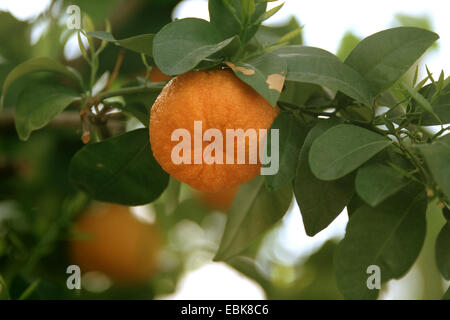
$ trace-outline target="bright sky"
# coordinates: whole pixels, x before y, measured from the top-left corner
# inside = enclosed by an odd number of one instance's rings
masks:
[[[450,55],[450,20],[448,14],[450,7],[450,1],[434,0],[384,0],[372,1],[350,0],[340,1],[328,0],[303,1],[299,0],[286,0],[283,8],[273,17],[266,22],[270,24],[278,24],[288,19],[291,15],[295,15],[303,26],[305,44],[322,48],[335,53],[344,32],[350,30],[359,36],[364,37],[392,26],[395,13],[401,13],[415,15],[428,15],[434,23],[434,29],[441,37],[439,50],[428,56],[425,62],[433,73],[438,74],[443,68],[447,76],[450,74],[450,65],[448,59]],[[257,284],[247,280],[240,275],[223,264],[211,263],[185,276],[180,285],[178,291],[174,296],[165,298],[196,299],[237,299],[241,298],[254,299],[263,298],[263,293]],[[343,214],[327,229],[313,238],[307,237],[304,231],[299,209],[295,204],[283,221],[283,232],[280,233],[279,240],[286,252],[290,253],[290,257],[308,255],[318,248],[329,238],[343,235],[347,221],[347,215]],[[0,10],[9,10],[20,19],[29,19],[35,17],[48,6],[49,0],[0,0]],[[173,18],[195,17],[208,19],[207,0],[186,0],[178,5],[173,14]],[[412,298],[407,293],[409,287],[407,280],[396,281],[394,288],[383,298]],[[282,2],[281,1],[268,4],[272,7]],[[416,271],[412,270],[408,277],[413,277]]]

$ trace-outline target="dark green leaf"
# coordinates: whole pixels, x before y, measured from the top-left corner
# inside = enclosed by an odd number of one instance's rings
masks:
[[[355,181],[355,187],[358,194],[364,201],[373,207],[377,206],[386,199],[405,187],[409,182],[405,177],[392,168],[383,164],[377,163],[370,163],[363,166],[358,170]]]
[[[311,169],[315,176],[322,180],[334,180],[344,176],[356,169],[379,152],[391,144],[391,141],[380,135],[366,129],[352,125],[338,125],[328,130],[314,141],[309,154],[309,162]]]
[[[397,279],[406,274],[418,256],[423,245],[426,229],[425,215],[427,204],[425,192],[420,185],[414,184],[404,189],[375,208],[365,205],[356,210],[351,217],[347,227],[345,238],[340,244],[336,256],[336,270],[338,287],[347,299],[376,299],[379,289],[368,289],[367,282],[370,276],[367,272],[368,266],[376,266],[380,268],[381,284],[393,278]]]
[[[0,111],[3,106],[3,103],[6,95],[9,88],[13,83],[15,81],[22,77],[31,73],[38,72],[52,72],[61,74],[69,77],[78,81],[81,81],[76,74],[67,68],[58,61],[50,58],[42,57],[31,59],[15,67],[8,75],[5,80],[3,84],[2,92],[2,96],[0,104]]]
[[[292,199],[292,193],[291,186],[287,185],[279,190],[270,192],[265,186],[264,181],[264,177],[260,176],[241,186],[228,213],[228,218],[219,248],[215,258],[216,261],[225,261],[239,254],[249,247],[253,242],[272,226],[282,218],[288,209]]]
[[[150,112],[152,106],[159,94],[158,92],[151,92],[147,93],[141,93],[132,95],[128,95],[124,96],[125,104],[122,108],[125,112],[129,113],[138,119],[141,123],[147,127],[149,126],[149,122]]]
[[[16,63],[14,64],[21,62],[29,57],[31,53],[30,36],[31,27],[29,23],[25,21],[21,21],[15,18],[10,12],[0,11],[0,56],[7,60]]]
[[[351,52],[361,40],[360,37],[356,36],[353,32],[349,31],[347,32],[346,32],[341,40],[339,47],[337,51],[336,56],[337,56],[343,61],[348,57]]]
[[[6,284],[6,283],[1,275],[0,276],[0,300],[8,300],[10,298],[9,295],[8,288]]]
[[[268,19],[274,15],[283,7],[284,3],[281,4],[267,11],[258,18],[254,23],[259,25],[260,24],[264,21]]]
[[[382,31],[368,37],[361,41],[344,62],[362,75],[370,85],[373,95],[377,95],[390,87],[408,70],[439,37],[437,34],[427,30],[411,27],[400,27]]]
[[[350,201],[347,206],[347,213],[350,219],[355,211],[366,204],[359,196],[355,193]]]
[[[99,143],[85,145],[72,159],[69,171],[70,180],[77,186],[95,199],[101,201],[117,203],[125,205],[142,205],[153,201],[164,191],[168,183],[168,175],[161,168],[153,157],[149,141],[148,128],[141,128],[103,141]]]
[[[278,57],[278,56],[271,53],[266,54],[243,63],[234,64],[230,62],[226,64],[231,67],[233,71],[240,79],[248,84],[252,87],[267,100],[273,106],[275,106],[283,89],[287,68],[286,62]]]
[[[441,273],[446,280],[450,280],[450,224],[448,221],[444,226],[440,232],[438,237],[436,241],[436,250],[435,248],[436,261],[438,268]]]
[[[223,37],[228,38],[237,35],[242,35],[242,41],[245,43],[251,39],[258,30],[259,24],[257,21],[266,11],[267,3],[256,3],[255,9],[249,22],[250,27],[248,27],[244,35],[243,31],[244,29],[244,24],[241,20],[241,15],[242,9],[240,0],[210,0],[208,5],[209,9],[210,21],[219,31]]]
[[[153,44],[154,34],[144,34],[120,40],[115,39],[110,33],[102,31],[98,31],[94,32],[89,32],[88,35],[92,36],[105,41],[112,42],[122,47],[136,52],[145,54],[151,57],[153,56]]]
[[[294,183],[295,196],[298,203],[307,235],[313,236],[328,226],[342,211],[349,202],[352,197],[354,191],[353,182],[353,176],[348,176],[338,180],[332,181],[323,181],[316,178],[311,171],[308,160],[309,151],[314,140],[330,128],[338,124],[336,120],[322,120],[315,127],[311,129],[306,138],[300,153],[298,166]]]
[[[115,42],[117,41],[111,33],[104,31],[95,31],[91,32],[87,32],[88,36],[91,36],[98,39],[110,42]]]
[[[340,61],[338,57],[324,50],[318,48],[302,46],[289,46],[272,51],[281,57],[286,59],[288,66],[287,80],[300,82],[311,83],[342,91],[342,92],[358,101],[370,106],[373,97],[368,84],[364,78],[354,70]]]
[[[259,43],[265,46],[275,43],[280,40],[283,36],[300,28],[300,25],[294,16],[287,23],[283,25],[271,26],[266,26],[262,25],[258,30],[255,37]],[[295,36],[291,38],[287,41],[287,45],[301,45],[303,42],[302,33],[298,32]]]
[[[445,294],[444,293],[443,300],[450,300],[450,286]]]
[[[287,184],[290,184],[295,177],[300,151],[308,131],[307,127],[303,125],[296,119],[292,113],[285,112],[281,112],[272,124],[271,129],[279,129],[279,171],[274,175],[266,175],[266,184],[269,189],[273,190],[278,189]],[[267,139],[268,145],[267,150],[271,150],[271,132],[270,130]]]
[[[80,99],[79,94],[70,88],[59,83],[37,83],[33,82],[24,88],[18,99],[16,108],[15,119],[15,125],[20,139],[27,141],[32,131],[39,129],[43,127],[73,102]]]
[[[443,88],[440,94],[432,104],[432,110],[442,122],[444,124],[450,124],[450,85],[448,85],[444,88]],[[428,112],[422,112],[418,119],[414,122],[424,126],[439,125],[441,124],[434,115]],[[420,93],[426,97],[427,99],[431,100],[436,92],[436,88],[434,84],[429,84],[420,90]]]
[[[450,221],[450,209],[446,207],[445,206],[442,210],[444,216],[447,221]]]
[[[202,60],[224,48],[231,43],[234,37],[224,40],[220,35],[214,25],[204,20],[193,18],[187,18],[175,21],[165,26],[156,34],[153,44],[153,51],[154,59],[156,64],[164,74],[171,75],[181,74],[190,70],[199,64]]]
[[[284,102],[292,105],[299,106],[303,106],[310,107],[307,102],[316,99],[314,98],[322,99],[330,104],[331,100],[330,97],[321,86],[313,84],[289,81],[286,81],[284,89],[279,99],[280,102]]]
[[[448,201],[450,201],[450,134],[445,136],[438,139],[431,144],[417,146],[422,154],[423,154],[424,158],[434,180],[438,184]]]

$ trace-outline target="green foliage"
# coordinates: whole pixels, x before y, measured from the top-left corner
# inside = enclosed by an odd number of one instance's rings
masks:
[[[274,175],[256,178],[241,186],[228,213],[220,243],[208,243],[208,255],[228,263],[263,286],[270,299],[339,298],[334,281],[346,299],[376,299],[379,291],[367,288],[368,267],[374,265],[381,267],[382,283],[403,277],[415,262],[425,238],[427,202],[439,203],[448,221],[450,204],[450,135],[444,125],[450,123],[450,80],[442,73],[436,79],[427,68],[427,78],[418,80],[419,68],[413,78],[404,75],[439,38],[424,21],[398,16],[400,24],[424,27],[402,27],[385,30],[361,40],[350,32],[345,35],[337,55],[318,48],[304,46],[300,24],[293,18],[279,27],[260,25],[281,8],[282,4],[267,11],[267,1],[245,0],[209,0],[210,21],[190,18],[169,22],[168,13],[178,1],[151,1],[165,15],[140,9],[129,28],[117,23],[112,34],[107,21],[105,31],[94,31],[108,15],[108,8],[122,8],[117,1],[76,1],[89,15],[84,14],[83,29],[77,31],[84,61],[71,62],[75,70],[50,57],[60,57],[67,36],[50,16],[52,31],[34,47],[29,46],[29,32],[34,22],[19,22],[8,13],[0,12],[0,54],[8,62],[0,64],[1,102],[12,112],[20,140],[29,140],[30,149],[19,152],[19,144],[8,137],[6,142],[0,141],[0,198],[19,205],[17,217],[0,220],[0,226],[8,231],[6,239],[0,239],[0,266],[7,265],[0,279],[0,298],[26,298],[73,297],[52,282],[32,276],[39,262],[51,274],[45,259],[61,255],[58,246],[73,220],[89,199],[132,206],[152,203],[157,221],[170,245],[165,249],[176,257],[175,266],[135,294],[139,297],[148,297],[148,290],[171,291],[194,249],[185,250],[171,246],[186,221],[191,228],[217,234],[220,228],[207,231],[206,222],[213,217],[212,210],[199,202],[193,191],[164,172],[154,158],[149,143],[148,131],[150,110],[165,83],[150,83],[148,73],[155,64],[165,74],[173,76],[194,70],[231,69],[235,75],[281,111],[271,128],[280,130],[279,171]],[[323,230],[346,208],[350,218],[345,237],[335,251],[335,244],[329,243],[307,260],[288,266],[271,263],[271,272],[283,275],[293,271],[294,277],[290,283],[278,282],[259,271],[256,255],[265,236],[284,216],[292,201],[292,188],[299,206],[307,235],[313,236]],[[448,222],[439,234],[435,247],[437,265],[444,278],[450,278],[449,255],[450,228]],[[67,109],[80,118],[81,131],[65,127],[31,135]],[[128,291],[111,289],[108,297],[127,296]],[[55,50],[42,46],[55,40],[63,40]],[[82,194],[65,185],[67,172],[71,182]],[[51,73],[44,79],[35,77],[38,72]],[[35,57],[34,52],[48,52],[48,57]],[[50,177],[64,175],[64,180],[48,181]],[[426,126],[441,126],[433,133]],[[82,46],[82,37],[87,39],[89,47]],[[15,269],[23,271],[25,277],[17,276]],[[134,52],[124,58],[125,49]],[[33,165],[31,176],[25,169]],[[81,133],[85,147],[78,141]],[[33,161],[16,164],[24,159]],[[48,192],[41,191],[45,183]],[[310,269],[321,275],[311,275]]]
[[[224,232],[215,260],[220,261],[225,261],[241,253],[246,249],[266,231],[283,217],[290,205],[292,200],[292,189],[289,184],[279,190],[269,191],[265,186],[263,177],[258,177],[250,182],[241,186],[231,207],[228,213],[228,217]]]
[[[88,35],[99,39],[105,41],[111,42],[116,44],[122,47],[136,52],[145,54],[151,57],[153,56],[153,44],[154,34],[145,34],[131,37],[126,39],[116,40],[113,35],[107,32],[103,31],[96,31],[94,32],[89,32]]]
[[[408,184],[408,180],[404,176],[394,169],[388,166],[378,163],[370,163],[363,166],[358,170],[355,181],[356,192],[364,201],[373,207],[375,207],[381,203],[386,199],[400,190]]]
[[[8,288],[6,284],[6,283],[1,275],[0,276],[0,300],[8,300],[10,298],[9,295]]]
[[[71,88],[56,82],[48,83],[38,83],[32,82],[24,89],[18,99],[16,107],[15,124],[20,139],[24,140],[28,140],[31,132],[43,127],[73,102],[79,100],[79,94]]]
[[[155,62],[164,74],[173,75],[184,73],[197,66],[202,60],[224,48],[231,43],[234,37],[224,39],[219,35],[215,26],[205,20],[190,18],[175,21],[167,25],[155,35],[153,53]]]
[[[414,117],[414,123],[416,123],[425,126],[448,124],[450,123],[450,83],[438,93],[436,89],[437,85],[432,83],[425,86],[419,91],[423,97],[430,101],[431,108],[433,112],[420,112],[420,108],[415,107],[416,104],[412,104],[414,109],[420,113],[417,117],[417,121]]]
[[[280,61],[277,55],[270,53],[265,54],[247,61],[245,63],[229,64],[236,75],[243,81],[250,85],[268,101],[271,105],[275,106],[280,96],[284,83],[287,67],[286,63],[282,60]]]
[[[343,61],[347,60],[346,59],[361,40],[358,36],[351,32],[346,32],[341,40],[340,45],[337,51],[336,56],[337,56]]]
[[[450,224],[448,221],[442,229],[436,241],[436,261],[438,268],[443,276],[446,280],[450,280],[450,251],[448,250],[448,246],[450,242]]]
[[[283,186],[292,182],[296,174],[298,158],[304,141],[308,132],[308,128],[301,124],[299,120],[291,116],[291,114],[287,112],[281,112],[272,124],[271,129],[279,129],[279,139],[280,149],[282,152],[279,156],[279,169],[277,173],[273,175],[265,175],[267,187],[271,190],[279,189]],[[268,146],[266,150],[271,150],[271,141],[272,131],[269,131],[267,139]]]
[[[69,172],[69,177],[73,183],[99,201],[112,202],[133,206],[145,204],[153,201],[161,194],[168,184],[168,176],[160,167],[154,158],[149,144],[148,129],[138,129],[98,143],[88,145],[81,149],[72,159]]]
[[[435,181],[442,191],[448,202],[450,198],[450,172],[449,168],[450,158],[450,135],[447,135],[434,141],[432,144],[422,145],[418,147],[420,151],[424,157],[427,165]]]
[[[391,86],[408,70],[439,37],[438,35],[432,32],[417,28],[409,27],[400,27],[379,32],[361,41],[350,54],[345,61],[345,64],[351,67],[362,75],[370,85],[370,89],[373,95],[376,96]]]
[[[40,58],[35,58],[27,61],[15,67],[8,75],[3,83],[1,104],[0,105],[0,111],[3,106],[3,102],[10,86],[16,81],[22,77],[29,74],[37,72],[52,72],[61,74],[76,80],[78,81],[79,79],[76,74],[67,68],[58,61],[48,58],[42,57]]]
[[[352,215],[348,224],[344,240],[340,244],[336,256],[336,269],[338,286],[345,298],[354,299],[375,299],[379,290],[368,290],[367,281],[370,275],[366,272],[369,266],[375,265],[380,268],[382,282],[402,277],[410,268],[418,256],[423,244],[425,236],[425,215],[427,204],[424,190],[418,185],[412,185],[373,208],[368,205],[364,205],[356,210]]]
[[[446,292],[444,296],[443,295],[443,300],[450,300],[450,287]]]
[[[209,3],[209,7],[210,21],[219,31],[224,38],[232,37],[238,35],[245,44],[255,35],[264,17],[267,5],[265,2],[259,2],[257,3],[253,0],[245,0],[242,4],[240,0],[211,0]]]
[[[336,180],[348,174],[359,167],[375,155],[390,145],[391,141],[380,135],[366,129],[352,125],[338,125],[328,130],[320,136],[313,142],[309,155],[309,162],[311,169],[315,176],[322,180]]]
[[[311,171],[308,159],[312,143],[327,130],[339,124],[339,121],[327,120],[322,120],[309,131],[300,153],[294,185],[295,196],[301,212],[306,233],[310,236],[313,236],[328,226],[341,212],[350,201],[354,192],[353,177],[350,175],[334,181],[324,181],[317,178]]]
[[[343,63],[334,55],[324,50],[318,48],[302,46],[288,46],[277,50],[276,54],[287,61],[288,67],[288,71],[286,79],[291,81],[311,83],[342,91],[344,93],[358,101],[371,106],[371,93],[370,88],[364,79],[354,70]]]

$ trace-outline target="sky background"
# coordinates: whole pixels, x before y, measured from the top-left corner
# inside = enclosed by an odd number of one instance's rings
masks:
[[[449,76],[450,70],[449,58],[450,54],[450,20],[448,16],[450,1],[440,0],[380,0],[376,1],[344,0],[340,1],[328,0],[305,1],[299,0],[286,0],[283,8],[265,23],[271,25],[281,24],[294,15],[304,27],[303,32],[305,44],[322,48],[335,53],[345,32],[350,31],[363,38],[381,30],[394,26],[395,21],[394,16],[398,13],[420,16],[427,15],[433,23],[433,30],[440,35],[439,49],[428,55],[424,61],[437,78],[442,68]],[[259,286],[221,263],[209,263],[187,274],[180,283],[178,291],[174,295],[161,298],[174,299],[263,299],[264,295]],[[284,219],[281,230],[276,236],[282,248],[279,258],[287,261],[307,256],[319,248],[328,238],[344,236],[347,214],[341,214],[328,228],[312,238],[305,235],[298,206],[295,203]],[[0,0],[0,10],[8,10],[19,19],[29,19],[35,17],[48,6],[49,0]],[[388,299],[403,298],[401,299],[415,298],[414,285],[410,280],[417,277],[417,270],[413,269],[401,281],[392,281],[389,285],[389,289],[383,298]],[[207,0],[185,0],[177,6],[173,13],[173,18],[197,17],[208,20]],[[79,52],[74,38],[73,45],[69,45],[66,54],[74,58]],[[283,1],[270,2],[268,7],[274,7]],[[425,74],[423,69],[420,74]]]

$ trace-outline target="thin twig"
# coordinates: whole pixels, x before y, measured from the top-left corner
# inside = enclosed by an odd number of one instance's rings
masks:
[[[115,66],[113,72],[106,85],[103,91],[108,91],[110,87],[114,81],[117,77],[122,63],[125,55],[125,50],[122,48],[119,53],[117,58]]]

